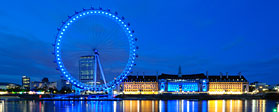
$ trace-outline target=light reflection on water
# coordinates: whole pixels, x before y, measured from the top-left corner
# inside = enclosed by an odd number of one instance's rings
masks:
[[[276,101],[266,100],[165,100],[167,101],[161,100],[134,100],[112,101],[32,101],[20,100],[8,101],[0,100],[0,112],[58,112],[62,111],[69,112],[88,112],[86,111],[95,112],[270,112],[275,109],[279,110],[279,106]]]

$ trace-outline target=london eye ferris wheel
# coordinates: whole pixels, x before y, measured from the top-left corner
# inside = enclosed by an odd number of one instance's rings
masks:
[[[58,30],[55,41],[54,48],[55,61],[62,75],[68,80],[76,87],[84,90],[99,91],[108,91],[114,88],[124,80],[128,74],[132,72],[132,68],[135,64],[135,60],[137,56],[136,51],[138,48],[136,44],[137,39],[134,34],[134,30],[131,29],[130,23],[126,22],[124,16],[119,16],[117,12],[112,13],[109,9],[105,10],[101,8],[95,10],[92,6],[90,9],[83,9],[82,11],[76,12],[71,16],[68,16],[67,20],[62,23]]]

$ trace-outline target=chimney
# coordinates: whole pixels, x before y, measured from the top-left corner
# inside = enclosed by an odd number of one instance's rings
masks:
[[[158,82],[158,73],[156,76],[156,82]]]
[[[181,66],[179,64],[179,67],[178,74],[182,74]]]
[[[220,77],[222,80],[222,75],[223,75],[221,71],[220,73]]]
[[[239,78],[242,78],[241,72],[237,73],[239,74]]]
[[[156,80],[158,83],[158,80],[159,74],[157,70],[156,75]]]
[[[208,71],[206,71],[206,78],[208,78]]]
[[[178,77],[182,77],[182,76],[181,73],[182,75],[181,67],[179,64],[178,73]]]
[[[143,71],[143,78],[144,80],[144,75],[145,75]]]
[[[228,72],[226,72],[226,77],[228,80]]]

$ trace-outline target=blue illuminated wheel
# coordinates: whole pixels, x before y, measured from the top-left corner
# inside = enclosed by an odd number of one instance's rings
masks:
[[[124,17],[119,17],[117,13],[112,13],[108,10],[89,8],[91,9],[84,9],[81,11],[77,12],[76,11],[74,15],[68,17],[68,19],[64,22],[62,22],[62,25],[58,28],[58,32],[56,36],[55,44],[53,44],[54,48],[54,53],[56,61],[55,61],[58,67],[57,69],[61,72],[64,77],[68,80],[75,86],[79,88],[84,90],[97,91],[108,91],[116,87],[116,85],[121,83],[132,70],[132,68],[135,64],[135,60],[137,56],[135,51],[139,48],[136,45],[137,38],[135,38],[134,33],[135,32],[131,29],[130,24],[124,21]],[[87,17],[90,16],[99,16],[107,18],[111,21],[115,23],[119,26],[121,31],[125,32],[125,38],[128,40],[127,43],[129,49],[128,56],[128,60],[125,66],[126,67],[121,70],[122,71],[119,75],[109,82],[105,81],[104,75],[100,61],[99,56],[99,51],[95,49],[94,48],[94,53],[95,67],[96,69],[97,68],[97,64],[99,65],[100,71],[103,76],[104,84],[96,85],[96,78],[94,79],[95,81],[95,85],[93,85],[87,84],[82,82],[71,74],[65,65],[61,52],[63,52],[62,49],[63,49],[62,44],[63,37],[66,38],[65,35],[70,32],[69,31],[71,27],[75,23],[81,19],[82,18]],[[94,73],[96,73],[95,76],[93,77],[97,77],[96,74],[98,73],[95,68]]]

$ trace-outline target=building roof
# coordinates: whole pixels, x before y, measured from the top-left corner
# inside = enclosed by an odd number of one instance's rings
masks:
[[[234,82],[248,82],[245,77],[241,75],[242,76],[238,75],[227,75],[229,76],[225,75],[220,76],[222,75],[215,75],[213,76],[208,76],[209,82],[229,82],[227,81]]]
[[[2,82],[0,82],[0,85],[4,85],[5,86],[6,85],[13,84],[17,86],[21,86],[21,85],[14,83]]]
[[[132,81],[139,82],[153,82],[157,81],[157,77],[155,76],[134,76],[131,75],[127,76],[127,78],[123,81],[126,82],[134,82]]]
[[[95,57],[94,55],[88,55],[84,56],[80,56],[80,59],[91,59]]]
[[[159,74],[158,79],[206,79],[206,77],[203,73],[197,74],[189,74],[181,75],[181,77],[178,76],[180,75],[168,74],[164,74],[164,73],[160,75]]]

